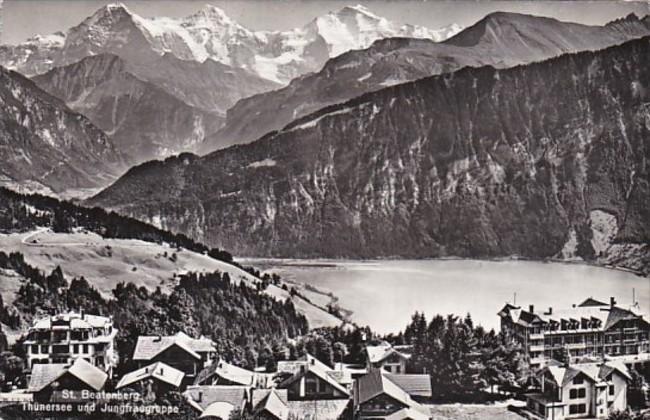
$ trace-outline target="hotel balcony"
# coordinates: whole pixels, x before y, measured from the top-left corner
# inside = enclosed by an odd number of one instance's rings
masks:
[[[566,344],[566,347],[569,349],[584,349],[588,346],[587,345],[586,343],[569,343],[571,344]]]
[[[537,334],[530,334],[529,336],[529,340],[543,340],[544,338],[544,333],[539,333]]]
[[[528,350],[530,351],[528,352],[540,352],[544,351],[545,347],[544,345],[530,345]]]

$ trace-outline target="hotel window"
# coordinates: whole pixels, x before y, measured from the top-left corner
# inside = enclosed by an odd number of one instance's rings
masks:
[[[586,404],[574,404],[569,406],[569,414],[579,414],[586,413]]]
[[[570,399],[574,399],[585,398],[586,394],[586,389],[584,388],[580,388],[576,389],[570,389]]]
[[[88,344],[84,344],[83,347],[83,353],[87,353],[89,352],[89,348]]]
[[[78,344],[74,344],[73,347],[73,353],[77,354],[78,352],[79,354],[79,346]]]
[[[31,353],[34,354],[38,354],[39,352],[39,346],[37,345],[32,345],[31,348]]]
[[[615,386],[613,385],[609,385],[609,395],[611,396],[615,394]]]
[[[582,376],[578,376],[573,379],[573,384],[579,385],[584,383],[584,378]]]

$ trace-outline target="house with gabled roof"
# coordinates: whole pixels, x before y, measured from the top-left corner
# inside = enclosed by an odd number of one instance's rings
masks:
[[[522,345],[532,368],[544,367],[560,351],[567,351],[573,363],[585,357],[598,357],[613,356],[628,360],[632,363],[643,362],[644,358],[638,356],[650,355],[650,323],[646,320],[636,304],[628,308],[618,306],[613,296],[608,304],[589,297],[581,303],[568,308],[557,309],[549,308],[545,311],[536,310],[532,304],[526,309],[507,303],[498,314],[501,319],[501,330]]]
[[[207,366],[199,372],[194,381],[194,385],[220,385],[247,386],[259,388],[267,388],[273,385],[273,374],[251,371],[227,362],[222,359],[220,359]]]
[[[78,358],[71,364],[37,364],[32,367],[28,389],[29,392],[33,393],[35,401],[50,401],[53,397],[56,398],[56,394],[63,390],[74,392],[86,390],[93,391],[98,391],[102,390],[108,378],[108,374],[101,369],[91,364],[82,358]]]
[[[252,391],[251,405],[252,409],[251,410],[254,420],[289,420],[289,410],[288,405],[287,390],[281,390],[273,388],[271,389],[256,389]]]
[[[540,392],[527,395],[527,409],[540,419],[557,420],[573,418],[606,418],[613,412],[627,409],[627,392],[628,382],[632,379],[626,366],[621,362],[594,362],[569,365],[559,365],[553,364],[545,367],[539,372]]]
[[[204,385],[203,385],[194,385],[188,387],[183,394],[188,402],[199,414],[199,418],[203,418],[207,417],[226,420],[230,419],[233,414],[241,414],[246,408],[250,398],[251,387],[245,386]]]
[[[172,336],[140,336],[137,341],[133,356],[133,360],[137,363],[140,368],[150,365],[156,362],[161,362],[181,371],[185,374],[186,380],[192,381],[197,374],[216,357],[216,348],[214,342],[208,338],[202,337],[195,339],[182,332],[180,332]]]
[[[345,385],[339,382],[339,380],[345,380],[346,376],[340,374],[311,355],[307,354],[300,359],[295,361],[282,361],[278,362],[278,373],[286,375],[277,388],[287,389],[289,400],[315,400],[338,399],[348,399],[350,396],[350,391]]]
[[[360,420],[373,419],[410,420],[429,420],[431,416],[428,409],[416,401],[403,389],[386,373],[382,368],[371,368],[367,374],[359,378],[355,382],[353,390],[353,408],[354,418]]]
[[[185,373],[162,362],[156,362],[149,365],[128,373],[122,377],[116,386],[117,390],[128,388],[139,391],[144,395],[149,395],[152,393],[156,395],[163,395],[167,392],[173,390],[177,390],[182,387]]]
[[[366,351],[367,369],[376,368],[381,368],[388,372],[398,374],[406,373],[407,364],[411,357],[412,346],[394,346],[387,342],[382,342],[377,345],[369,346],[366,347]]]

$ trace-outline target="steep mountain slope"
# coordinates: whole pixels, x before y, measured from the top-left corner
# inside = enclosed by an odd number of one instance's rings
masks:
[[[253,143],[225,149],[200,158],[188,155],[136,167],[89,202],[146,220],[155,220],[168,229],[185,232],[210,244],[223,244],[243,255],[296,256],[384,256],[429,257],[452,255],[477,257],[518,255],[536,258],[556,256],[567,250],[584,259],[608,258],[612,242],[629,243],[633,253],[647,255],[650,236],[650,183],[648,169],[650,129],[650,72],[650,37],[597,52],[584,52],[512,69],[466,68],[452,74],[432,77],[374,92],[315,113]],[[600,211],[613,221],[607,236],[595,232]],[[618,258],[619,265],[631,266],[630,258]]]
[[[133,63],[147,63],[167,52],[180,59],[202,62],[209,59],[237,68],[246,69],[267,80],[284,83],[299,75],[319,69],[327,59],[351,49],[365,48],[378,39],[394,36],[403,36],[442,40],[462,29],[456,25],[436,31],[421,27],[409,25],[400,26],[375,15],[361,6],[344,8],[315,19],[303,27],[287,31],[251,31],[229,18],[222,10],[210,5],[183,19],[160,18],[147,19],[134,14],[121,4],[112,4],[104,7],[65,34],[46,38],[35,38],[21,45],[0,47],[0,63],[29,75],[43,72],[57,66],[73,63],[87,56],[105,53],[117,54]]]
[[[320,72],[295,79],[286,88],[261,94],[244,99],[228,111],[226,124],[220,131],[206,139],[201,151],[205,153],[230,145],[252,141],[273,130],[277,130],[292,121],[326,106],[345,101],[362,94],[388,86],[437,74],[451,72],[466,66],[490,65],[501,68],[537,61],[569,52],[599,49],[650,34],[650,17],[640,19],[632,15],[604,26],[589,26],[558,21],[554,19],[511,13],[499,13],[489,15],[474,25],[442,43],[410,39],[387,39],[379,41],[366,50],[349,52],[329,61]],[[250,123],[250,115],[255,115],[255,124]]]
[[[60,192],[70,189],[83,189],[105,187],[124,171],[125,165],[124,157],[114,146],[103,131],[92,124],[88,119],[66,107],[64,103],[38,88],[33,82],[16,73],[0,67],[0,167],[0,183],[47,192]]]
[[[129,65],[130,70],[137,76],[162,88],[191,106],[224,116],[227,110],[243,97],[247,97],[258,93],[280,88],[279,84],[262,78],[244,69],[235,68],[210,59],[200,62],[180,59],[171,54],[167,53],[154,61],[145,65]]]
[[[208,133],[216,131],[222,121],[219,115],[203,111],[192,107],[153,84],[140,79],[130,72],[125,61],[116,56],[103,54],[88,57],[77,63],[54,69],[32,79],[45,91],[65,101],[69,107],[86,116],[96,125],[110,135],[115,145],[136,163],[165,157],[169,155],[192,149]]]

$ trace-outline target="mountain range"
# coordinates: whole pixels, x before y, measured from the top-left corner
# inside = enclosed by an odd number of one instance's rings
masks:
[[[423,38],[439,41],[453,35],[463,28],[454,24],[439,30],[410,25],[399,25],[375,15],[363,6],[347,7],[314,19],[303,27],[285,31],[251,31],[230,18],[219,8],[209,5],[182,20],[163,17],[144,18],[132,12],[122,4],[110,4],[102,8],[66,33],[58,33],[44,37],[34,37],[21,45],[0,47],[0,64],[30,76],[48,71],[54,67],[74,63],[87,56],[108,53],[118,55],[130,62],[145,64],[168,52],[179,59],[201,62],[209,59],[233,68],[245,69],[262,78],[278,83],[285,84],[295,77],[319,69],[330,58],[352,49],[365,48],[377,39],[399,36]]]
[[[549,18],[513,13],[496,12],[490,15],[445,41],[436,43],[429,40],[405,38],[380,39],[367,49],[350,51],[328,61],[321,71],[296,78],[286,87],[242,99],[228,111],[225,126],[207,138],[200,151],[205,153],[234,144],[250,142],[273,130],[277,130],[294,120],[329,105],[340,103],[371,91],[433,75],[452,72],[466,66],[478,67],[484,65],[502,68],[538,61],[567,53],[605,48],[631,39],[650,34],[650,15],[642,19],[633,14],[601,26],[592,26],[560,21]],[[251,115],[255,115],[255,124],[248,123]]]
[[[35,37],[18,46],[0,46],[0,64],[32,77],[40,88],[65,102],[69,108],[82,114],[107,134],[111,142],[134,164],[202,148],[206,137],[215,132],[224,124],[226,111],[242,98],[279,88],[291,78],[320,68],[326,60],[351,48],[361,48],[380,38],[397,35],[441,39],[452,35],[461,29],[456,25],[437,31],[410,25],[398,25],[375,15],[361,6],[345,8],[314,19],[302,28],[286,31],[250,31],[228,17],[222,10],[210,5],[183,19],[159,18],[142,18],[121,4],[111,4],[101,8],[78,25],[63,33]]]
[[[55,193],[71,190],[94,189],[108,185],[127,168],[127,160],[121,150],[117,149],[103,131],[98,128],[84,116],[70,109],[60,100],[39,89],[32,81],[17,73],[0,67],[0,162],[0,183],[3,185],[48,193]]]
[[[132,168],[126,175],[88,202],[145,220],[154,220],[172,231],[181,231],[215,246],[226,244],[240,255],[347,257],[437,257],[444,256],[485,257],[518,255],[533,258],[573,255],[587,260],[617,258],[618,264],[632,268],[637,260],[620,252],[648,256],[650,186],[647,161],[649,132],[650,38],[646,37],[600,51],[569,54],[539,63],[502,70],[491,67],[469,68],[390,87],[312,113],[253,143],[233,147],[201,157],[184,155]],[[598,244],[596,228],[605,219],[610,221],[609,243]]]

